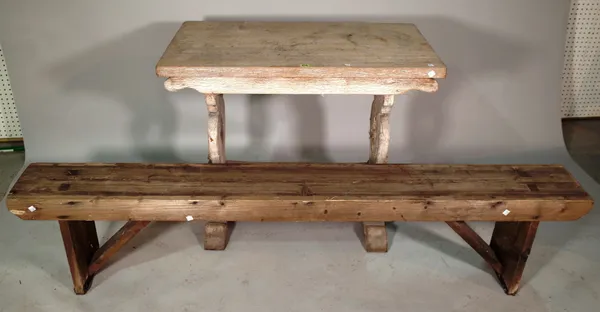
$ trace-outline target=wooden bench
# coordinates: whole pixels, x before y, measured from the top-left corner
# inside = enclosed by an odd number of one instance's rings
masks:
[[[76,294],[84,294],[89,287],[92,277],[106,265],[108,259],[151,221],[186,221],[207,220],[205,243],[214,249],[224,249],[227,239],[226,221],[330,221],[365,222],[365,244],[378,251],[388,251],[384,222],[395,221],[445,221],[490,265],[508,294],[515,294],[540,221],[563,221],[579,219],[591,209],[593,201],[577,182],[561,165],[402,165],[270,163],[258,164],[68,164],[36,163],[28,166],[7,196],[7,206],[12,213],[24,220],[59,220]],[[128,220],[127,224],[100,248],[94,224],[95,220]],[[489,246],[464,221],[497,221]]]

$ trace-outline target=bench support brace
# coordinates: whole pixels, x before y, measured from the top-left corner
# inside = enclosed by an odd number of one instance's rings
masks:
[[[490,266],[497,276],[505,291],[509,295],[515,295],[518,291],[523,271],[534,240],[539,222],[496,222],[491,241],[489,245],[474,231],[464,221],[445,222],[478,253]]]
[[[84,294],[89,290],[94,275],[107,265],[109,259],[138,233],[150,223],[149,221],[129,221],[100,248],[94,221],[59,221],[60,228],[72,277],[75,294]]]

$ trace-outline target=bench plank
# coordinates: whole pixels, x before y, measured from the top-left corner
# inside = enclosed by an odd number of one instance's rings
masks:
[[[562,165],[395,165],[282,163],[232,164],[67,164],[36,163],[28,166],[13,188],[7,199],[7,206],[11,212],[23,219],[34,220],[127,220],[151,221],[155,220],[184,221],[189,215],[195,220],[226,221],[468,221],[472,220],[511,221],[574,220],[584,215],[591,209],[593,201]],[[27,209],[31,206],[35,207],[34,212]]]

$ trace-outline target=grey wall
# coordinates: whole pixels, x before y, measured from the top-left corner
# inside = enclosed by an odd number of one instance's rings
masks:
[[[29,161],[124,161],[206,162],[206,109],[201,95],[191,90],[169,93],[163,89],[162,80],[154,75],[154,65],[182,21],[210,19],[281,20],[342,20],[415,22],[448,67],[448,78],[440,83],[440,91],[435,94],[414,94],[398,97],[392,115],[392,136],[391,161],[436,162],[552,161],[549,152],[564,153],[559,117],[560,85],[568,1],[561,0],[461,1],[432,0],[306,1],[140,1],[0,1],[0,37],[7,61],[23,131]],[[227,95],[227,146],[229,159],[262,160],[363,161],[368,157],[368,119],[371,96],[259,96]]]

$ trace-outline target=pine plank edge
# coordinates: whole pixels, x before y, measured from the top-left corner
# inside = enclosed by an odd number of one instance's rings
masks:
[[[404,198],[400,197],[395,199],[326,197],[313,196],[308,198],[303,196],[274,198],[257,196],[253,198],[208,198],[184,196],[104,197],[77,195],[68,197],[48,195],[39,196],[21,195],[8,197],[7,206],[12,213],[24,220],[97,220],[116,221],[123,220],[146,221],[184,221],[190,216],[195,220],[226,221],[347,221],[352,222],[375,221],[566,221],[578,219],[589,212],[593,204],[592,200],[568,200],[550,199],[533,201],[529,200],[504,200],[501,206],[496,199],[477,200],[433,199]],[[33,205],[37,209],[32,212],[26,208]],[[507,215],[502,214],[505,209],[512,211]]]
[[[435,92],[438,88],[437,80],[428,78],[416,79],[372,78],[331,78],[327,77],[315,78],[290,78],[284,77],[262,78],[236,77],[171,77],[165,81],[165,88],[170,91],[176,91],[186,88],[192,88],[202,93],[215,94],[330,94],[401,94],[411,91]]]
[[[366,78],[367,79],[386,79],[392,77],[401,77],[405,80],[432,79],[445,79],[447,72],[446,66],[442,64],[427,68],[409,67],[390,68],[376,67],[297,67],[229,67],[225,66],[213,67],[192,67],[172,66],[162,65],[158,64],[156,68],[156,76],[166,78],[174,77],[189,78],[213,78],[217,77],[232,78],[245,78],[272,79],[293,76],[289,78],[303,78],[313,80],[317,80],[326,77],[332,77],[348,79]],[[411,73],[413,77],[405,77],[407,72]],[[366,92],[362,94],[370,94]]]

